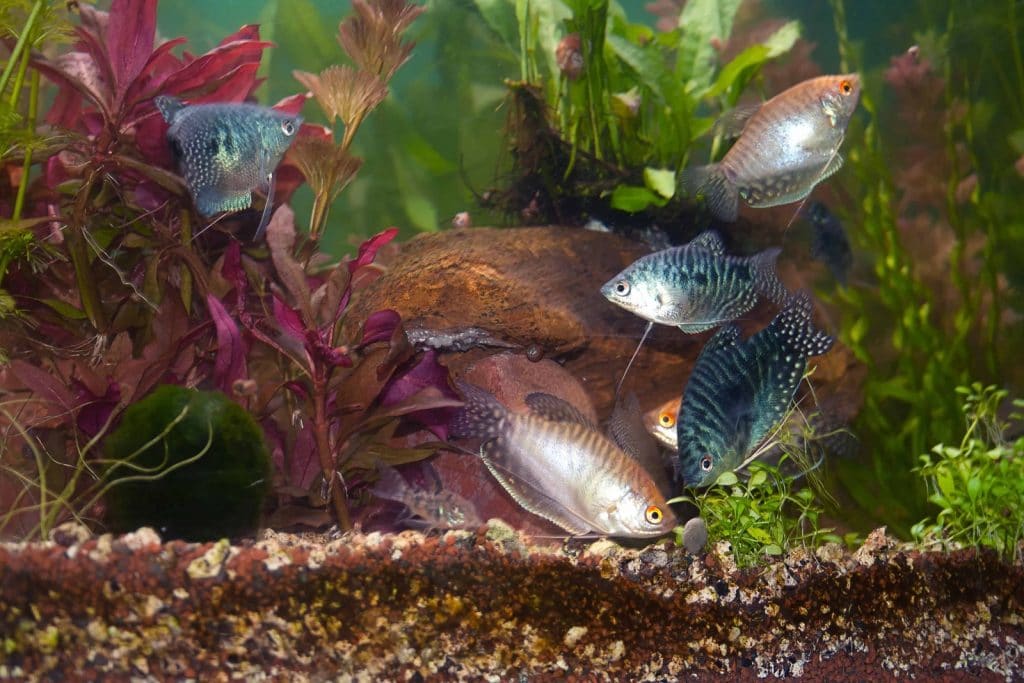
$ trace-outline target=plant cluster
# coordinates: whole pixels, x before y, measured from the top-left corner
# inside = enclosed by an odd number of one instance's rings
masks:
[[[750,476],[743,481],[733,472],[723,473],[713,485],[701,492],[693,492],[675,500],[694,504],[707,525],[709,542],[727,540],[738,567],[755,566],[767,556],[779,556],[795,545],[816,546],[829,541],[842,541],[839,537],[818,524],[824,509],[812,487],[794,488],[794,477],[784,474],[777,466],[754,460],[748,467]]]
[[[267,244],[245,245],[229,233],[251,229],[251,216],[228,217],[213,230],[200,227],[165,140],[166,126],[153,105],[155,95],[176,95],[191,103],[251,100],[258,85],[257,71],[267,46],[255,25],[244,26],[203,55],[177,51],[185,39],[156,42],[156,0],[113,0],[108,14],[85,4],[36,1],[5,3],[0,19],[1,38],[11,52],[0,90],[3,147],[0,212],[14,217],[0,226],[0,348],[10,362],[0,369],[0,507],[15,511],[3,519],[0,533],[42,535],[68,516],[94,517],[100,510],[92,493],[105,487],[103,440],[125,409],[162,384],[220,390],[252,415],[262,429],[275,465],[272,493],[277,521],[334,521],[350,526],[346,483],[380,459],[397,463],[425,456],[422,441],[445,436],[437,412],[449,407],[446,372],[431,354],[417,355],[407,342],[397,315],[388,310],[341,328],[351,297],[376,277],[375,256],[398,232],[392,228],[365,242],[356,257],[333,264],[315,249],[326,219],[326,206],[358,165],[347,152],[353,134],[383,95],[380,88],[409,55],[401,34],[420,10],[400,0],[368,0],[354,3],[355,15],[342,21],[339,40],[359,67],[350,80],[304,74],[320,102],[335,109],[347,129],[339,146],[328,129],[310,124],[299,132],[299,149],[278,168],[276,196],[286,202],[304,177],[325,200],[314,213],[310,236],[297,229],[289,206],[279,207],[268,229]],[[373,94],[346,100],[337,89],[373,81]],[[307,96],[294,94],[275,105],[297,113]],[[47,82],[54,86],[51,106],[40,106]]]
[[[1024,435],[1024,415],[1017,411],[1024,409],[1024,400],[1018,399],[1009,402],[1007,390],[975,383],[968,387],[958,387],[956,391],[963,401],[962,409],[966,420],[966,431],[958,445],[937,444],[930,453],[920,456],[920,464],[915,470],[928,483],[929,501],[941,509],[935,518],[921,521],[911,529],[915,539],[925,547],[991,547],[1009,561],[1019,561],[1024,548]]]
[[[1021,340],[1022,326],[1006,314],[1013,303],[1014,255],[1021,253],[1021,176],[1014,165],[1024,146],[1014,147],[1024,126],[1020,95],[1024,82],[1019,55],[994,55],[1004,44],[979,50],[955,48],[976,10],[963,1],[934,2],[916,47],[892,59],[883,76],[891,97],[883,97],[878,81],[870,79],[861,96],[861,107],[869,116],[867,125],[848,134],[859,142],[849,148],[846,178],[850,195],[860,198],[842,209],[861,253],[873,260],[870,285],[839,289],[834,297],[843,313],[841,338],[869,368],[864,405],[857,429],[865,441],[868,462],[840,463],[840,476],[845,486],[871,519],[904,534],[926,511],[926,494],[913,470],[916,455],[935,443],[953,441],[961,409],[952,390],[975,377],[1021,382],[1006,352]],[[1011,45],[1018,44],[1022,23],[1013,2],[986,8],[985,17],[997,18]],[[844,71],[851,68],[859,52],[846,36],[844,2],[832,0]],[[889,129],[907,131],[900,140],[886,134]],[[1007,115],[993,116],[993,105]]]
[[[683,199],[676,194],[677,174],[685,165],[696,140],[714,127],[711,112],[732,108],[768,62],[790,51],[800,36],[797,22],[787,22],[722,63],[719,59],[731,32],[741,0],[693,0],[685,4],[673,27],[662,32],[628,21],[620,4],[609,0],[544,0],[526,3],[476,3],[494,30],[520,53],[520,82],[511,83],[510,135],[517,175],[506,199],[511,206],[528,207],[532,215],[523,217],[571,222],[613,209],[632,213],[659,207],[664,215],[683,211]],[[717,154],[722,140],[715,135],[711,155]]]

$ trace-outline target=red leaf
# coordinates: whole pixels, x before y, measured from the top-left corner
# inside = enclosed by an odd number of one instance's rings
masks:
[[[385,407],[400,404],[421,393],[425,399],[435,392],[446,399],[460,400],[457,394],[450,386],[448,369],[437,361],[436,352],[431,349],[426,351],[416,364],[394,375],[381,394],[381,405]],[[448,425],[456,412],[449,406],[437,407],[427,404],[424,408],[407,413],[408,417],[419,423],[440,439],[445,440],[448,435]]]
[[[207,305],[212,319],[216,328],[218,348],[214,366],[213,378],[217,387],[227,395],[232,395],[232,387],[235,382],[247,376],[246,361],[246,348],[238,327],[221,302],[211,294],[207,294]]]
[[[307,329],[299,313],[285,304],[278,296],[273,295],[273,310],[274,318],[279,330],[287,336],[298,342],[305,348],[307,341]]]
[[[105,36],[108,57],[116,84],[116,92],[119,99],[126,93],[130,84],[140,73],[153,52],[156,23],[157,0],[113,0]]]
[[[354,273],[357,269],[370,263],[374,260],[377,252],[383,246],[392,241],[399,231],[397,227],[391,227],[374,236],[367,240],[360,246],[357,258],[348,263],[349,272]]]
[[[398,312],[391,309],[386,309],[375,312],[369,316],[364,324],[362,338],[360,342],[360,346],[364,346],[371,343],[390,340],[393,333],[401,322],[401,318]]]
[[[251,67],[252,80],[249,85],[255,86],[255,72],[258,67],[264,48],[271,46],[270,42],[247,40],[241,40],[221,45],[188,63],[181,69],[167,78],[162,85],[161,91],[168,94],[185,95],[208,86],[212,83],[227,78],[232,72],[245,65]]]
[[[220,41],[219,46],[223,46],[236,41],[254,40],[258,41],[260,36],[259,31],[259,24],[248,24],[242,26],[239,30]]]
[[[282,99],[272,106],[275,110],[294,115],[298,115],[301,111],[305,103],[309,97],[307,93],[299,93]]]

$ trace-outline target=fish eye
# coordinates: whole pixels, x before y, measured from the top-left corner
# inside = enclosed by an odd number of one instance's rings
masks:
[[[287,119],[281,122],[281,129],[283,133],[287,136],[292,136],[295,132],[295,126],[293,120]]]
[[[629,282],[625,280],[619,280],[615,285],[615,293],[621,296],[625,296],[629,294],[631,288]]]
[[[663,512],[658,506],[652,505],[647,507],[645,514],[646,521],[651,524],[659,524],[663,519]]]
[[[659,414],[659,423],[662,427],[669,428],[674,426],[676,421],[674,416],[671,413],[666,412]]]
[[[842,95],[850,95],[853,90],[853,86],[850,80],[845,79],[840,82],[839,88]]]
[[[711,456],[709,454],[705,454],[700,462],[701,469],[705,471],[709,471],[712,469],[713,463]]]

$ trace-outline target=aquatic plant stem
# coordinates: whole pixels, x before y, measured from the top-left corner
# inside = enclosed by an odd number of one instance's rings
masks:
[[[329,483],[330,497],[339,526],[344,532],[352,528],[347,506],[347,496],[343,486],[338,486],[336,481],[340,475],[331,451],[329,433],[330,426],[327,416],[327,396],[328,382],[327,371],[321,368],[317,368],[314,373],[312,391],[312,396],[314,407],[313,425],[315,441],[323,475]]]
[[[107,328],[107,320],[90,266],[90,261],[86,247],[86,241],[82,232],[88,229],[85,215],[91,192],[99,171],[93,169],[78,192],[72,215],[74,221],[67,232],[68,251],[74,267],[77,287],[82,306],[96,330],[104,333]]]
[[[20,219],[30,177],[30,171],[32,164],[33,151],[32,147],[28,147],[25,151],[21,177],[11,218],[16,221]],[[29,132],[34,131],[37,116],[40,81],[40,75],[38,71],[33,71],[31,77],[29,106],[26,127]],[[27,52],[24,61],[27,65]]]
[[[18,64],[23,52],[26,57],[28,56],[28,47],[29,37],[40,14],[45,5],[45,0],[37,0],[27,19],[24,27],[8,59],[8,61],[0,77],[0,93],[4,92],[14,68],[15,64]],[[15,88],[15,95],[17,95],[19,89]],[[15,96],[14,102],[18,101]]]

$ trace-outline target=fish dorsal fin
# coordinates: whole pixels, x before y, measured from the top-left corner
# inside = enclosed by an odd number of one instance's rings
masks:
[[[750,265],[754,276],[754,283],[757,291],[777,305],[782,306],[790,295],[778,276],[776,266],[777,258],[781,252],[781,248],[776,247],[765,250],[751,257]]]
[[[730,324],[724,326],[714,335],[706,343],[701,352],[702,355],[714,352],[735,346],[739,340],[740,330],[735,324]]]
[[[725,255],[724,245],[718,233],[713,230],[708,230],[703,232],[693,239],[688,245],[689,246],[701,248],[718,255]]]
[[[495,448],[495,441],[488,441],[481,446],[480,455],[485,465],[498,482],[519,506],[531,513],[548,520],[574,535],[584,534],[592,530],[592,524],[567,508],[547,494],[539,484],[527,476],[502,456],[501,448]]]
[[[759,111],[762,105],[758,104],[740,106],[725,112],[715,122],[714,129],[716,133],[727,139],[737,138],[740,135],[751,117]]]
[[[592,429],[596,428],[594,424],[576,408],[566,401],[553,395],[542,392],[532,392],[525,397],[524,401],[531,411],[544,419],[555,422],[577,423]]]
[[[638,399],[632,391],[623,399],[617,401],[608,424],[608,436],[625,453],[635,459],[650,476],[663,495],[668,488],[668,483],[658,445],[645,427]]]
[[[187,106],[179,99],[172,96],[163,95],[154,98],[154,104],[164,119],[168,123],[172,123],[176,117],[177,113]]]

